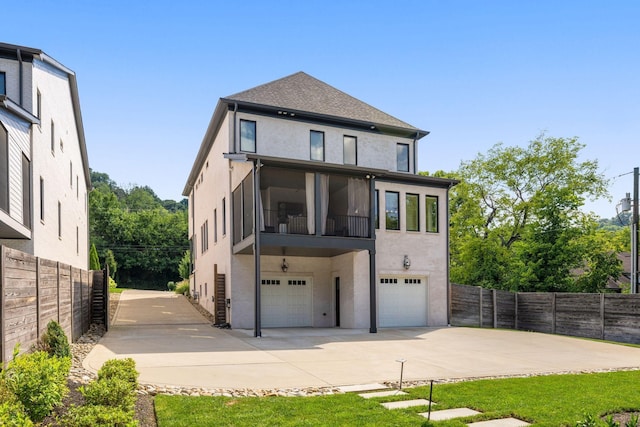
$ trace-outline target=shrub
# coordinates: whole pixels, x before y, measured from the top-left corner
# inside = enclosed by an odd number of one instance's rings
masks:
[[[135,361],[131,358],[124,359],[110,359],[105,362],[98,372],[98,380],[105,380],[113,378],[118,378],[128,382],[131,386],[131,390],[134,391],[137,387],[137,379],[139,374],[135,368]]]
[[[135,403],[135,390],[129,381],[116,377],[111,378],[105,378],[94,381],[85,386],[81,386],[79,390],[84,397],[87,405],[104,406],[108,406],[121,409],[126,412],[133,412]]]
[[[52,320],[48,323],[46,333],[41,337],[40,349],[47,352],[51,356],[65,358],[63,357],[71,358],[71,352],[67,337],[61,326],[57,322]]]
[[[176,286],[175,282],[171,281],[170,280],[167,284],[167,286],[168,290],[172,292],[175,291],[176,287]]]
[[[15,347],[13,360],[9,362],[5,375],[7,386],[17,397],[24,407],[31,420],[38,422],[48,415],[54,408],[60,404],[68,391],[67,386],[67,378],[71,364],[70,358],[49,357],[47,353],[42,351],[37,351],[33,353],[18,356],[19,346]]]
[[[131,427],[138,426],[138,422],[134,420],[133,414],[118,408],[96,405],[86,405],[84,406],[72,406],[60,420],[60,424],[69,427],[92,427],[96,426],[101,427]]]
[[[117,284],[115,280],[111,277],[108,277],[108,280],[109,288],[117,288]]]
[[[179,283],[176,288],[175,291],[177,294],[181,294],[187,296],[191,295],[190,294],[189,286],[189,282],[185,280]]]
[[[0,378],[0,426],[17,427],[30,427],[34,425],[29,418],[24,407],[13,392],[9,388],[3,378]]]

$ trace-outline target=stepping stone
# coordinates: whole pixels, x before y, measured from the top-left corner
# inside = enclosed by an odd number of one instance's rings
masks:
[[[382,407],[383,406],[388,409],[401,409],[418,406],[429,406],[429,401],[425,399],[416,399],[414,400],[408,400],[402,401],[388,402],[382,403]]]
[[[523,427],[531,425],[524,421],[514,418],[505,418],[503,419],[498,419],[472,423],[467,425],[471,427]]]
[[[482,413],[468,408],[453,408],[455,409],[440,410],[431,412],[430,417],[430,421],[439,421],[471,416],[476,415]],[[426,418],[429,417],[429,413],[420,413],[420,415]]]
[[[359,394],[359,396],[364,398],[367,399],[379,397],[384,397],[401,395],[405,395],[408,394],[404,392],[399,390],[388,390],[386,391],[372,392]]]
[[[372,383],[370,384],[366,384],[346,386],[338,387],[339,390],[344,393],[353,392],[362,392],[376,390],[380,390],[389,389],[385,385],[377,383]]]

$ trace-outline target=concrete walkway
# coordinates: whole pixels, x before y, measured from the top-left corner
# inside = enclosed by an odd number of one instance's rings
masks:
[[[263,329],[263,338],[254,338],[251,330],[220,330],[214,327],[183,297],[169,292],[128,290],[122,293],[118,310],[109,331],[83,362],[85,368],[96,372],[107,359],[131,357],[136,361],[141,383],[210,388],[246,388],[259,389],[337,386],[398,380],[400,367],[396,360],[402,358],[407,360],[404,367],[404,380],[444,379],[629,368],[640,367],[640,349],[567,337],[517,331],[465,328],[431,328],[381,329],[376,335],[364,330],[330,329]]]

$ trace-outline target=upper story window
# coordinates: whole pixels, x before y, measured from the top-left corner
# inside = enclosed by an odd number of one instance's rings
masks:
[[[420,231],[419,198],[419,194],[406,194],[406,231]]]
[[[310,160],[325,161],[324,148],[324,132],[316,131],[311,130],[310,133]]]
[[[0,72],[0,95],[6,95],[6,76],[5,72]]]
[[[405,172],[409,172],[409,144],[397,143],[397,171]]]
[[[357,138],[352,136],[346,136],[346,134],[343,138],[343,163],[346,164],[357,165]]]
[[[240,120],[240,150],[248,152],[256,152],[256,122],[247,120]]]
[[[426,196],[425,200],[426,200],[425,210],[426,212],[426,232],[438,232],[438,197],[434,196]]]
[[[385,200],[386,230],[400,230],[400,226],[399,197],[399,192],[385,191]]]
[[[51,152],[54,153],[55,153],[55,125],[53,119],[51,122]]]
[[[9,165],[8,152],[9,154],[8,145],[8,132],[1,123],[0,125],[0,209],[8,213],[9,207]]]
[[[36,115],[40,120],[42,117],[42,99],[40,90],[37,90],[36,103]]]

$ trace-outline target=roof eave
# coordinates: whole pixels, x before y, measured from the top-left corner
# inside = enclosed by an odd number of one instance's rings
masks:
[[[32,114],[27,110],[21,107],[20,105],[4,95],[0,95],[0,102],[4,108],[11,112],[22,119],[32,124],[40,124],[40,119]]]

